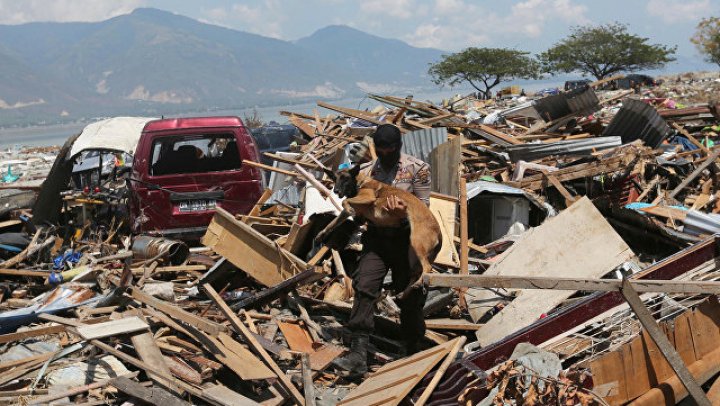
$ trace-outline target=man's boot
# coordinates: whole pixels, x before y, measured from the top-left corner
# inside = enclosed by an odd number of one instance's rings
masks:
[[[347,372],[343,375],[350,378],[360,377],[368,372],[367,361],[367,357],[369,341],[369,333],[353,333],[350,352],[346,355],[333,361],[334,366]]]

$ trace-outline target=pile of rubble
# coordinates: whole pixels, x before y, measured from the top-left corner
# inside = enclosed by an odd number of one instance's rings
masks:
[[[692,97],[690,79],[681,77],[651,89],[601,91],[602,82],[542,98],[525,97],[502,101],[458,97],[438,105],[409,98],[369,95],[381,105],[370,112],[318,102],[330,115],[282,112],[300,133],[290,151],[264,154],[273,164],[243,161],[270,174],[265,192],[247,214],[232,214],[219,207],[200,242],[187,243],[155,236],[126,234],[121,217],[92,222],[83,208],[83,219],[69,224],[35,224],[30,210],[15,208],[4,213],[0,238],[5,259],[0,270],[0,404],[305,404],[548,404],[652,404],[677,402],[690,395],[697,403],[720,399],[720,385],[712,382],[720,370],[720,323],[718,247],[713,235],[720,231],[719,104],[696,101],[700,90],[717,88],[718,78],[699,78]],[[441,226],[443,243],[432,273],[423,277],[429,292],[423,312],[427,328],[422,351],[406,355],[400,337],[399,308],[390,289],[377,302],[376,331],[371,337],[371,373],[360,382],[345,379],[332,368],[332,361],[346,352],[349,333],[345,326],[353,303],[352,279],[360,249],[355,230],[339,230],[324,242],[314,238],[342,209],[329,174],[349,165],[350,150],[359,144],[369,145],[364,161],[375,158],[370,133],[383,123],[396,124],[403,134],[403,152],[428,162],[433,170],[430,208]],[[76,208],[102,203],[74,198]]]

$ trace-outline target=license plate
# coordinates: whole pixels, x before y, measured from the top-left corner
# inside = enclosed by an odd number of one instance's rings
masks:
[[[180,212],[191,212],[212,210],[216,208],[216,200],[212,199],[201,199],[197,200],[182,201],[178,203],[178,207]]]

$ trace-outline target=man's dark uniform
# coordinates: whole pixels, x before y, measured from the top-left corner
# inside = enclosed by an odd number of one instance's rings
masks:
[[[393,289],[398,292],[404,290],[410,283],[411,270],[420,267],[419,261],[410,247],[410,229],[409,224],[406,219],[403,226],[390,228],[369,225],[362,238],[363,248],[356,271],[352,276],[355,295],[348,326],[352,333],[351,351],[345,356],[337,359],[333,362],[336,367],[347,372],[349,376],[360,376],[367,372],[367,354],[370,334],[374,329],[374,315],[375,303],[380,295],[385,277],[392,270]],[[429,165],[413,157],[399,153],[402,143],[400,130],[391,124],[379,125],[372,137],[379,158],[361,166],[361,172],[379,181],[412,193],[428,206],[431,183]],[[422,311],[426,295],[419,289],[414,289],[398,302],[401,312],[401,326],[407,352],[416,352],[418,342],[425,335],[425,326]],[[392,211],[407,208],[406,202],[388,201],[386,208]]]
[[[409,237],[410,231],[409,225],[397,228],[382,228],[369,224],[368,229],[362,236],[363,249],[356,272],[353,276],[353,286],[355,294],[352,310],[348,326],[352,331],[363,331],[372,332],[374,328],[374,314],[375,302],[380,295],[383,282],[388,270],[392,270],[393,287],[395,291],[402,291],[410,282],[411,269],[419,267],[419,262],[410,247]],[[372,161],[361,166],[361,173],[369,175],[374,179],[412,193],[427,205],[429,205],[431,182],[428,164],[409,155],[401,154],[398,163],[390,171],[385,171],[377,160]],[[421,290],[415,289],[398,304],[401,310],[401,325],[405,342],[414,345],[425,333],[425,326],[422,311],[425,301],[425,297]]]

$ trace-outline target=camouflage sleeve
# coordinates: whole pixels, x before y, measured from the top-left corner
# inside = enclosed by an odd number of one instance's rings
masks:
[[[430,203],[429,201],[431,189],[431,180],[430,167],[428,164],[424,163],[416,173],[413,179],[413,194],[426,204],[428,207]]]

